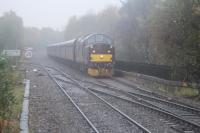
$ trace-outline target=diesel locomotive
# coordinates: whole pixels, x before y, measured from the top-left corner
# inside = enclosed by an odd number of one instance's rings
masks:
[[[47,52],[48,56],[56,57],[57,58],[62,59],[71,63],[79,66],[80,70],[84,71],[88,73],[88,75],[95,77],[109,77],[113,75],[113,70],[115,58],[114,57],[114,42],[112,38],[104,34],[99,34],[95,33],[97,34],[91,34],[84,36],[71,40],[50,45],[47,48]]]

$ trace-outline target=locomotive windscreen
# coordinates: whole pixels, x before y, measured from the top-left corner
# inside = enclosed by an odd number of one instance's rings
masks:
[[[90,36],[88,39],[88,44],[96,44],[94,43],[106,44],[111,45],[113,41],[112,40],[112,39],[107,36],[103,34],[97,34]]]

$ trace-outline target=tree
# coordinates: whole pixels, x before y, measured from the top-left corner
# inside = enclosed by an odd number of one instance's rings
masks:
[[[77,16],[72,16],[69,20],[65,30],[65,38],[68,40],[81,36],[86,35],[92,33],[108,33],[112,36],[113,35],[114,37],[114,30],[119,17],[117,8],[112,6],[109,6],[99,13],[97,14],[89,13],[79,18],[75,17]]]
[[[6,13],[0,18],[0,52],[4,49],[20,49],[23,45],[23,34],[24,36],[23,29],[23,22],[21,18],[14,13],[14,12],[11,11]]]
[[[120,31],[116,32],[119,33],[120,40],[122,40],[119,42],[125,46],[122,46],[124,50],[123,55],[125,54],[127,55],[120,59],[129,61],[144,62],[149,62],[149,58],[148,49],[149,45],[148,30],[148,17],[150,13],[150,11],[153,5],[152,0],[127,0],[122,2],[122,6],[120,10],[120,14],[121,18],[119,22],[118,29]]]
[[[50,44],[63,41],[64,39],[64,37],[63,32],[54,30],[52,28],[48,27],[47,27],[40,29],[32,27],[33,28],[27,27],[25,28],[24,29],[25,34],[24,37],[24,42],[25,46],[30,47],[38,48],[45,47]]]
[[[111,6],[96,14],[87,14],[79,18],[73,16],[69,21],[65,31],[65,37],[67,40],[78,37],[78,36],[96,32],[102,32],[108,34],[113,37],[115,41],[116,59],[125,61],[145,63],[149,63],[159,65],[166,65],[172,67],[174,71],[174,79],[195,80],[200,78],[200,42],[200,7],[199,0],[123,0],[120,8],[113,7]],[[178,72],[180,68],[184,69],[183,74]],[[175,78],[178,74],[181,78]]]
[[[194,80],[195,73],[199,74],[199,50],[198,45],[200,40],[199,37],[199,17],[200,17],[199,13],[199,7],[194,7],[193,0],[169,0],[160,3],[160,8],[155,8],[151,16],[150,27],[150,32],[151,36],[150,41],[151,61],[154,63],[160,62],[162,64],[166,64],[172,66],[174,70],[174,74],[179,71],[180,67],[186,68],[185,79],[182,74],[182,79],[189,80]]]

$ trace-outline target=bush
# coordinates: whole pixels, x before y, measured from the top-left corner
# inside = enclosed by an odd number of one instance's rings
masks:
[[[0,69],[3,69],[7,63],[6,64],[6,59],[2,57],[0,57]]]
[[[12,92],[12,77],[11,68],[8,64],[8,60],[6,58],[0,57],[0,119],[6,119],[10,116],[11,112],[11,106],[14,102],[14,98]]]

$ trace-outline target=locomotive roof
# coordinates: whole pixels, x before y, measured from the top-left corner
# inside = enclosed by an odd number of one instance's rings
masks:
[[[75,41],[82,42],[83,42],[93,37],[94,36],[101,35],[107,38],[110,38],[108,39],[112,41],[110,43],[111,45],[113,41],[108,35],[100,33],[95,33],[91,34],[88,34],[84,36],[82,36],[72,40],[61,42],[49,45],[48,47],[55,46],[57,46],[69,44],[69,45],[75,43]]]
[[[101,33],[92,33],[94,34],[89,34],[84,38],[87,39],[92,36],[101,35],[102,35],[111,39],[108,35]]]
[[[94,34],[89,34],[85,36],[84,36],[83,40],[86,40],[93,36],[100,35],[102,35],[106,37],[111,39],[112,40],[108,35],[101,33],[92,33]]]
[[[82,42],[83,42],[87,40],[89,41],[89,39],[94,39],[94,42],[105,42],[109,44],[112,44],[113,43],[113,39],[110,39],[112,38],[108,36],[108,35],[100,33],[92,33],[94,34],[89,34],[85,36],[83,36],[78,39],[77,40],[77,41]],[[101,41],[101,38],[100,41],[98,41],[96,40],[98,35],[102,35],[100,36],[103,37]],[[108,41],[105,41],[106,40]]]

